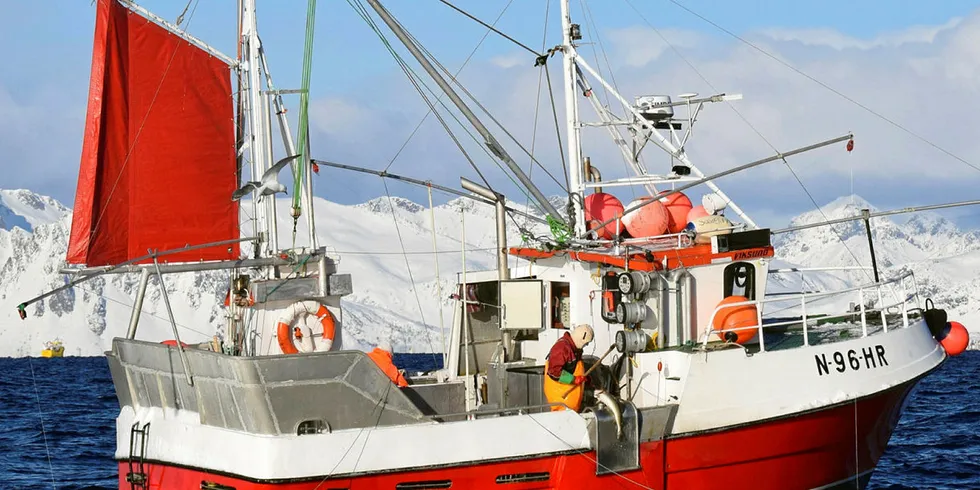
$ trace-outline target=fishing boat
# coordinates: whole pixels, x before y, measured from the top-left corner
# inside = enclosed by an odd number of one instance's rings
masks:
[[[64,347],[62,342],[59,338],[54,340],[45,342],[44,348],[41,352],[41,357],[46,358],[63,357],[64,353]]]
[[[484,140],[489,155],[507,168],[534,204],[521,210],[488,184],[461,179],[462,190],[443,188],[496,209],[498,267],[494,270],[461,272],[445,366],[398,387],[366,353],[345,347],[342,299],[369,277],[352,278],[316,238],[311,174],[321,165],[359,169],[311,158],[308,144],[309,40],[306,47],[302,89],[276,89],[258,33],[255,0],[239,0],[239,53],[233,58],[128,0],[97,0],[94,50],[84,142],[65,273],[74,276],[66,288],[105,274],[139,274],[138,289],[128,330],[105,351],[119,403],[115,449],[119,488],[318,489],[857,488],[866,486],[915,384],[965,348],[966,329],[921,294],[911,273],[873,279],[841,290],[767,295],[774,249],[771,238],[782,231],[757,225],[715,182],[719,177],[833,145],[853,149],[853,135],[847,134],[706,176],[684,152],[699,112],[712,104],[736,102],[739,94],[640,95],[630,103],[577,52],[583,32],[562,0],[559,44],[532,60],[541,67],[562,58],[568,198],[558,209],[534,184],[457,91],[458,86],[379,1],[355,2],[388,46],[400,42]],[[211,343],[182,343],[165,288],[161,287],[175,337],[163,343],[138,339],[139,317],[151,274],[163,285],[172,273],[228,270],[228,282],[215,292],[225,297],[226,323]],[[594,354],[583,358],[591,386],[582,388],[580,403],[566,402],[566,386],[546,388],[547,353],[568,332],[582,324],[592,326]],[[590,128],[609,132],[635,176],[604,180],[579,135]],[[284,190],[276,176],[288,167],[293,175],[292,226],[304,219],[308,236],[302,246],[281,244],[275,196]],[[528,245],[507,246],[507,219],[516,213],[549,231]],[[667,172],[652,173],[637,154],[645,147],[672,156]],[[294,134],[285,118],[284,95],[299,94],[299,129]],[[620,185],[644,189],[647,196],[625,205],[606,190]],[[597,101],[592,87],[600,85],[625,108],[619,115]],[[274,156],[273,122],[279,126],[284,155]],[[580,119],[579,103],[592,105],[598,122]],[[241,227],[240,211],[255,223],[252,234]],[[385,177],[434,186],[431,182],[379,172]],[[61,288],[18,306],[23,319],[29,306]]]

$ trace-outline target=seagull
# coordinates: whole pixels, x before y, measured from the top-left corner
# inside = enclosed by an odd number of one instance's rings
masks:
[[[283,168],[293,160],[301,155],[294,155],[280,160],[264,173],[259,182],[253,181],[248,182],[242,187],[234,192],[232,196],[232,201],[238,201],[248,193],[257,191],[260,197],[277,193],[288,193],[286,187],[277,181],[277,175]]]

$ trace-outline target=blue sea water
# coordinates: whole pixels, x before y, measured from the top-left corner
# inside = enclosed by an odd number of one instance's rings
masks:
[[[77,489],[116,488],[116,466],[113,460],[115,433],[114,421],[118,408],[106,360],[101,357],[69,357],[56,359],[0,358],[0,489]],[[980,489],[980,352],[970,351],[951,359],[917,386],[869,486],[873,489]],[[396,355],[395,362],[410,372],[430,369],[441,360],[437,355]]]

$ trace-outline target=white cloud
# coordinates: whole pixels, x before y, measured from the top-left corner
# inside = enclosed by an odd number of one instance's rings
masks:
[[[781,152],[854,131],[856,148],[848,155],[841,144],[791,158],[790,163],[819,203],[850,192],[852,170],[855,191],[882,208],[974,198],[980,173],[736,40],[687,30],[660,29],[684,59],[649,28],[636,26],[605,31],[604,47],[615,74],[614,82],[627,101],[644,94],[699,92],[703,95],[720,92],[743,93],[746,99],[733,103],[752,129],[726,104],[711,104],[703,111],[687,150],[697,165],[711,174],[773,153],[758,131]],[[861,40],[829,29],[798,30],[772,29],[750,34],[753,43],[877,112],[980,167],[980,140],[974,134],[980,120],[980,12],[936,26],[918,26]],[[314,99],[311,105],[312,144],[316,158],[384,169],[428,109],[394,63],[385,76],[372,75],[347,92]],[[559,181],[564,181],[547,87],[528,55],[517,52],[473,58],[459,79]],[[8,170],[17,168],[10,155],[51,172],[52,164],[75,172],[85,104],[65,112],[55,104],[6,97],[0,88],[0,145]],[[481,181],[434,117],[429,116],[390,170],[457,188],[459,175]],[[745,207],[773,216],[788,216],[813,207],[783,163],[774,163],[722,179],[718,184]],[[444,118],[483,173],[511,199],[525,201],[525,197],[486,154],[481,137],[463,120],[467,135],[453,117]],[[607,180],[627,174],[624,162],[602,128],[583,130],[585,151]],[[317,187],[335,201],[362,200],[385,193],[378,179],[337,173]],[[473,102],[469,104],[527,173],[530,159]],[[564,139],[564,105],[560,57],[548,59],[563,144]],[[649,167],[660,173],[670,166],[668,156],[651,147],[645,153]],[[549,194],[559,192],[559,187],[536,166],[530,174]],[[605,57],[592,55],[595,45],[579,49],[590,63],[608,74]],[[37,149],[57,146],[71,150],[51,164]],[[389,182],[393,193],[424,200],[424,192]],[[606,98],[598,84],[593,83],[597,98],[620,113],[619,104]],[[580,110],[584,118],[593,119],[591,107],[580,97]],[[42,180],[22,184],[49,193]],[[621,187],[616,192],[626,200],[633,192]],[[85,93],[70,96],[77,106]]]
[[[634,26],[610,30],[607,35],[612,43],[612,49],[625,55],[619,62],[631,67],[643,67],[654,61],[658,60],[663,53],[670,50],[672,46],[676,48],[688,48],[696,46],[701,40],[701,36],[696,32],[674,29],[659,29],[659,34],[651,28]]]
[[[980,173],[751,48],[733,40],[722,42],[692,31],[662,31],[685,59],[681,59],[649,28],[633,27],[609,31],[606,47],[619,90],[628,101],[641,94],[700,92],[703,96],[718,92],[745,93],[745,99],[732,104],[751,125],[724,104],[710,104],[702,113],[687,151],[695,162],[708,175],[774,153],[757,131],[781,152],[851,132],[855,133],[855,151],[846,153],[843,143],[790,158],[790,164],[819,203],[850,193],[852,189],[883,208],[972,198]],[[980,15],[976,15],[931,27],[915,27],[864,41],[831,32],[820,41],[799,42],[803,36],[764,36],[753,43],[875,111],[980,167],[980,141],[971,134],[980,123],[980,104],[973,95],[980,87],[980,77],[968,78],[970,66],[980,66],[980,62]],[[539,69],[510,62],[507,56],[473,62],[460,77],[472,93],[529,149],[534,140],[535,154],[559,180],[563,180],[546,85],[536,102]],[[719,185],[750,210],[754,208],[767,217],[787,216],[813,208],[812,204],[786,166],[779,162],[719,180]],[[414,151],[405,151],[398,164],[404,172],[458,188],[458,176],[470,170],[453,145],[434,121],[429,132],[416,138]],[[404,116],[406,125],[388,125],[390,156],[412,129],[424,106],[414,113],[402,107],[404,99],[419,98],[404,79],[380,95],[372,107],[379,119],[389,111]],[[608,179],[626,175],[625,165],[603,129],[585,129],[585,152]],[[526,199],[463,132],[457,133],[486,174],[515,199]],[[560,58],[549,59],[562,135],[564,131]],[[528,160],[485,115],[479,115],[527,172]],[[662,173],[669,165],[668,156],[651,147],[645,157],[652,170]],[[557,192],[559,187],[534,167],[532,176],[548,193]],[[615,101],[608,102],[598,84],[593,82],[599,100],[618,111]],[[580,98],[582,117],[594,119],[590,105]],[[620,188],[616,191],[624,200],[632,197],[631,190]],[[922,70],[929,63],[942,69]],[[604,59],[600,56],[602,72],[607,73]]]
[[[312,101],[309,107],[311,129],[333,136],[342,136],[370,125],[372,121],[372,115],[373,111],[362,105],[347,99],[331,97]]]
[[[963,19],[956,17],[941,25],[929,26],[911,26],[901,30],[883,33],[871,39],[862,39],[847,35],[833,29],[825,28],[794,29],[776,28],[762,30],[761,34],[777,41],[784,42],[796,41],[808,46],[824,46],[839,50],[853,48],[865,50],[882,47],[898,47],[905,44],[926,43],[933,43],[941,33],[955,29]]]
[[[84,92],[76,87],[55,89],[47,84],[39,84],[32,94],[13,93],[0,83],[0,169],[3,173],[0,188],[29,188],[43,191],[69,203],[74,191],[84,123],[85,99]]]

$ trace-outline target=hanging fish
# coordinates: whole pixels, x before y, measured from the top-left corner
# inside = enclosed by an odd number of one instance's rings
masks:
[[[607,391],[596,389],[594,395],[597,400],[597,404],[600,404],[604,406],[612,412],[617,426],[617,439],[622,439],[622,414],[619,405],[612,396]]]

